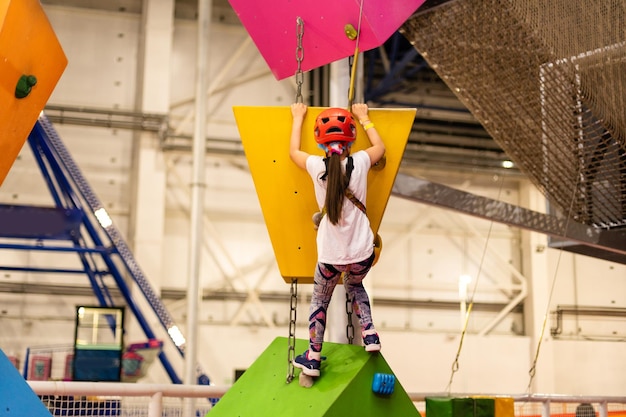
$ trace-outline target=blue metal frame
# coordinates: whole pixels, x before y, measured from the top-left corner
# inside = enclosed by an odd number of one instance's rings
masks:
[[[365,83],[365,101],[378,101],[386,94],[393,91],[396,86],[405,82],[407,78],[422,70],[429,69],[428,65],[415,48],[411,46],[400,32],[395,32],[381,47],[388,51],[389,60],[389,71],[376,83],[374,78],[375,70],[375,62],[379,61],[381,52],[378,47],[364,53],[369,57],[367,75]],[[409,70],[409,63],[416,63],[418,64]],[[410,103],[401,103],[406,106],[410,106]]]
[[[131,293],[123,276],[130,276],[138,286],[166,331],[176,325],[161,300],[154,291],[118,230],[113,224],[104,226],[100,224],[94,213],[103,207],[46,116],[42,114],[29,135],[28,142],[55,204],[56,208],[43,208],[0,205],[0,211],[11,212],[20,221],[35,225],[27,232],[15,237],[14,229],[0,221],[0,236],[7,238],[17,237],[21,239],[28,238],[36,240],[33,245],[0,243],[0,249],[8,249],[74,252],[79,258],[83,269],[40,268],[2,266],[0,270],[15,270],[33,272],[66,273],[85,273],[101,307],[116,307],[104,278],[111,277],[147,338],[156,339],[155,334]],[[182,383],[163,350],[158,357],[173,383]],[[43,212],[56,220],[55,228],[38,227]],[[199,384],[210,384],[210,380],[199,365],[196,367]],[[50,245],[46,241],[52,239],[70,241],[72,246]],[[180,354],[184,357],[184,346],[176,346]]]

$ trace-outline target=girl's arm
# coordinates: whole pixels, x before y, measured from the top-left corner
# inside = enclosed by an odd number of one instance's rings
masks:
[[[385,146],[373,123],[369,120],[368,113],[368,108],[367,104],[360,103],[352,105],[352,112],[359,121],[365,130],[371,144],[372,145],[365,150],[370,157],[371,165],[375,164],[385,155]]]
[[[289,151],[290,157],[295,164],[302,169],[306,169],[306,161],[309,155],[308,153],[300,150],[301,142],[302,125],[307,111],[307,106],[302,103],[295,103],[291,105],[291,111],[293,119],[292,122],[292,128],[290,140],[290,146]]]

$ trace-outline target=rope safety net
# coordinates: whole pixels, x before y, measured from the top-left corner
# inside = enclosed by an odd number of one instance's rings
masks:
[[[557,213],[584,224],[603,228],[626,227],[626,2],[620,0],[455,0],[418,13],[405,22],[401,31],[519,168],[543,193]]]

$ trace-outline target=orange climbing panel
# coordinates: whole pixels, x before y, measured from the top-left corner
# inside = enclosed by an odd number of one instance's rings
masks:
[[[67,65],[67,59],[57,38],[43,10],[39,0],[0,0],[0,186],[6,176]]]
[[[317,257],[314,225],[311,216],[319,210],[315,199],[312,182],[307,172],[297,167],[289,158],[289,142],[292,120],[290,107],[257,107],[235,106],[233,110],[270,238],[281,275],[286,282],[290,283],[292,278],[297,278],[299,283],[312,283]],[[366,205],[373,232],[377,234],[415,117],[415,109],[369,109],[369,116],[383,139],[387,148],[384,167],[370,170],[368,181],[368,194]],[[323,155],[312,136],[315,118],[325,108],[309,107],[302,129],[302,149],[309,153]],[[353,152],[370,146],[366,134],[358,125],[357,139],[353,147]]]

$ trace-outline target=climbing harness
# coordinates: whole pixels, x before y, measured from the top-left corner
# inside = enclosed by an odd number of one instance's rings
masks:
[[[378,262],[382,248],[382,239],[379,234],[375,235],[373,244],[374,248],[374,259],[372,266]],[[350,189],[346,187],[345,192],[345,196],[350,199],[352,203],[366,215],[367,215],[366,208],[362,202],[356,198]],[[312,219],[314,224],[314,228],[316,231],[323,217],[326,213],[326,208],[323,206],[322,211],[314,213]],[[353,168],[353,161],[351,156],[348,156],[346,167],[346,172],[347,182],[349,182]],[[326,179],[327,174],[327,170],[320,178],[322,180]],[[327,164],[327,158],[324,159],[326,166]]]

